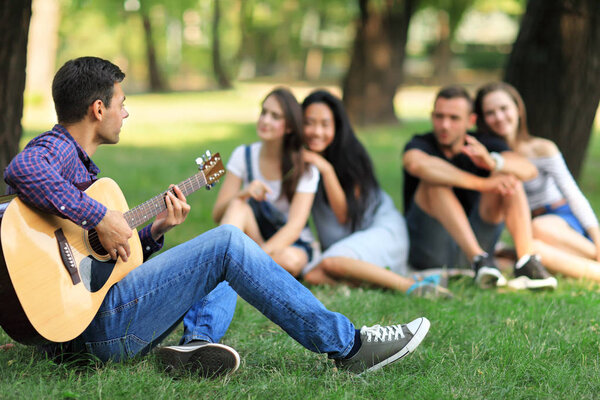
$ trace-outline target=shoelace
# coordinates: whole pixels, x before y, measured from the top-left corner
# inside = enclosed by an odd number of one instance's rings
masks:
[[[405,337],[401,325],[382,326],[378,325],[375,325],[371,327],[362,326],[361,330],[361,334],[367,334],[367,342],[376,341],[374,342],[380,341],[382,342],[394,340],[398,340],[398,337],[403,338]]]

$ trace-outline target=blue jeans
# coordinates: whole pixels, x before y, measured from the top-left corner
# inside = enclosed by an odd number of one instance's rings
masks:
[[[237,294],[229,285],[225,280],[218,285],[199,302],[194,305],[185,315],[183,319],[184,333],[179,344],[184,344],[194,340],[204,340],[213,343],[218,343],[225,334],[231,322],[234,315],[237,299]]]
[[[245,300],[278,325],[305,348],[318,353],[327,353],[330,358],[341,358],[348,354],[354,343],[355,327],[345,316],[328,310],[298,281],[274,262],[257,244],[236,228],[226,225],[207,232],[185,243],[170,249],[140,265],[110,289],[97,314],[87,329],[69,345],[72,350],[89,352],[103,361],[110,360],[119,361],[147,353],[174,329],[181,320],[186,318],[220,282],[225,281]],[[194,326],[187,326],[186,331],[194,331]]]

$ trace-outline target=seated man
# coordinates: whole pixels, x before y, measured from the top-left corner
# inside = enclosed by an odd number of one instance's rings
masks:
[[[102,360],[119,361],[149,352],[183,320],[187,332],[196,331],[196,320],[184,317],[202,304],[202,299],[224,280],[243,298],[287,332],[290,336],[311,351],[328,354],[340,368],[357,373],[377,369],[401,358],[416,348],[428,332],[429,322],[426,318],[419,318],[406,325],[363,327],[360,331],[343,315],[327,310],[303,285],[281,268],[249,238],[236,228],[226,225],[207,232],[148,260],[151,253],[161,248],[164,233],[185,220],[190,208],[182,191],[176,185],[165,196],[166,210],[157,216],[154,222],[139,232],[145,261],[110,288],[91,323],[79,336],[66,343],[54,345],[51,350],[90,353]],[[78,189],[82,183],[95,180],[99,170],[90,158],[101,144],[117,144],[123,120],[129,116],[124,106],[125,96],[120,85],[125,76],[115,64],[95,57],[82,57],[68,62],[60,68],[53,81],[53,95],[59,123],[50,130],[35,138],[12,161],[4,173],[11,192],[31,206],[70,220],[85,230],[95,228],[100,242],[114,260],[120,258],[125,261],[131,254],[129,239],[133,232],[120,211],[109,209]],[[189,367],[209,376],[235,371],[239,364],[239,355],[228,346],[206,343],[187,336],[182,345],[163,348],[159,355],[168,365]],[[0,311],[0,323],[7,316]]]
[[[492,256],[492,252],[505,223],[514,241],[518,258],[514,268],[514,284],[526,282],[521,286],[531,288],[556,287],[558,281],[545,270],[537,256],[532,254],[532,236],[529,210],[521,181],[531,179],[536,176],[537,170],[529,161],[511,152],[504,140],[488,135],[469,135],[467,131],[475,121],[471,98],[467,91],[460,87],[448,87],[441,90],[436,97],[432,114],[433,132],[414,136],[405,146],[403,158],[404,170],[404,206],[410,240],[409,264],[418,269],[472,265],[475,272],[475,282],[483,288],[505,285],[506,281],[498,269]]]

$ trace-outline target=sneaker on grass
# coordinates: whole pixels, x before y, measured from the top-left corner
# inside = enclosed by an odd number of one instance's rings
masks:
[[[544,288],[555,289],[557,286],[557,279],[549,273],[542,264],[538,255],[526,255],[520,258],[515,265],[514,272],[515,278],[509,281],[508,286],[514,289],[546,289]]]
[[[405,325],[397,325],[385,326],[375,325],[371,327],[363,326],[360,331],[361,347],[355,355],[348,359],[337,359],[335,362],[338,368],[358,374],[370,371],[375,371],[389,364],[399,360],[417,348],[428,332],[430,325],[428,318],[421,317]]]
[[[475,282],[480,288],[485,289],[500,286],[504,286],[507,284],[506,280],[496,265],[492,256],[484,252],[483,254],[475,256],[473,260],[472,266],[475,272]]]
[[[240,362],[240,358],[236,350],[228,346],[221,344],[197,340],[184,345],[172,346],[165,346],[157,349],[157,355],[162,363],[166,366],[168,371],[181,371],[188,370],[199,374],[200,376],[208,378],[218,377],[231,374],[238,369]]]
[[[439,274],[424,277],[420,281],[418,276],[414,276],[415,283],[407,290],[406,294],[415,297],[421,297],[431,299],[441,298],[444,299],[449,299],[453,298],[453,294],[448,288],[448,279]]]

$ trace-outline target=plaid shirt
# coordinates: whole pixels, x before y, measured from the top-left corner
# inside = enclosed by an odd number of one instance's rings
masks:
[[[4,176],[5,181],[8,185],[8,194],[18,194],[23,201],[43,211],[68,219],[87,230],[94,228],[103,218],[107,210],[105,206],[90,197],[84,192],[78,189],[76,185],[95,180],[100,170],[81,147],[63,126],[56,124],[51,131],[46,132],[31,140],[23,150],[11,162],[5,171]],[[139,232],[144,252],[144,259],[154,252],[162,248],[163,238],[158,242],[153,240],[149,225]]]

